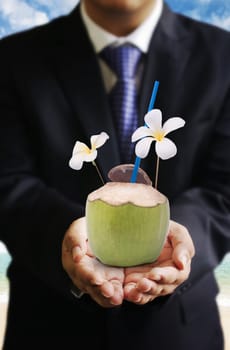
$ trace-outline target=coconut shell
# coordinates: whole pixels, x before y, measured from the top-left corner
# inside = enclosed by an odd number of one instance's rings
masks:
[[[169,223],[169,206],[168,199],[162,194],[148,185],[140,184],[130,184],[110,182],[90,194],[87,199],[86,208],[86,218],[88,237],[90,246],[95,256],[103,263],[108,265],[124,267],[133,266],[152,262],[158,258],[164,244],[167,235]]]
[[[108,178],[113,182],[130,182],[130,181],[134,167],[134,165],[132,164],[122,164],[117,166],[116,166],[111,169],[108,174]],[[151,180],[145,171],[139,167],[138,169],[136,183],[141,183],[149,185],[153,185]]]

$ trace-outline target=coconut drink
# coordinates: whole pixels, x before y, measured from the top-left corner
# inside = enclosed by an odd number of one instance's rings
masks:
[[[86,217],[88,240],[93,253],[102,263],[115,266],[133,266],[152,262],[158,258],[165,242],[169,226],[170,211],[168,197],[157,190],[157,184],[159,169],[159,159],[165,160],[175,156],[177,152],[177,148],[174,142],[165,135],[185,125],[185,121],[179,117],[169,118],[162,126],[162,112],[158,109],[152,109],[144,117],[145,125],[136,129],[132,135],[131,142],[138,141],[135,147],[136,158],[135,165],[121,165],[111,169],[108,175],[110,182],[105,183],[95,160],[97,158],[98,150],[109,138],[108,134],[104,132],[90,137],[90,148],[83,142],[77,141],[74,146],[72,156],[69,162],[70,167],[76,170],[80,170],[85,162],[92,162],[103,184],[104,185],[89,194],[86,201]],[[140,159],[146,158],[150,150],[152,142],[155,142],[155,150],[157,157],[154,188],[148,175],[139,167]]]
[[[88,195],[86,206],[86,217],[88,238],[90,246],[94,254],[102,263],[115,266],[133,266],[151,262],[157,259],[162,249],[167,235],[169,223],[169,204],[168,199],[149,184],[120,182],[109,182]]]

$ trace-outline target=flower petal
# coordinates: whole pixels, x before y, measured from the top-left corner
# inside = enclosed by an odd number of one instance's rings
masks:
[[[101,147],[109,138],[109,135],[105,132],[101,132],[100,134],[91,136],[90,140],[91,144],[91,148],[94,149]]]
[[[165,138],[161,141],[157,141],[155,147],[156,153],[159,157],[160,158],[164,160],[168,159],[176,155],[177,151],[177,148],[174,142],[167,138]]]
[[[146,114],[144,118],[145,122],[149,128],[153,131],[158,131],[162,129],[162,114],[161,110],[157,109],[153,109]]]
[[[147,137],[142,139],[136,144],[135,151],[136,155],[140,158],[145,158],[147,156],[150,149],[151,143],[154,141],[152,137]]]
[[[147,136],[152,136],[152,132],[151,131],[148,127],[144,126],[137,128],[132,135],[132,142],[134,142]]]
[[[184,126],[185,124],[185,120],[179,117],[174,117],[170,118],[165,122],[163,126],[163,130],[166,136],[169,132],[170,132],[174,130],[178,129]]]
[[[80,170],[82,168],[83,164],[83,158],[78,156],[74,156],[70,159],[69,164],[69,165],[72,169],[76,170]]]
[[[74,146],[73,151],[73,155],[80,153],[86,153],[90,151],[89,147],[84,143],[77,141]]]
[[[95,150],[89,153],[90,154],[85,155],[84,160],[86,162],[91,162],[95,160],[97,156],[97,150]]]

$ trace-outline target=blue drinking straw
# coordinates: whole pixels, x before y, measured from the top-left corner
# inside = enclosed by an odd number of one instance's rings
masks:
[[[155,81],[153,88],[151,97],[148,108],[148,112],[152,110],[154,107],[155,102],[158,89],[159,85],[159,81]],[[138,170],[140,165],[141,159],[140,157],[136,157],[135,163],[131,178],[130,182],[133,183],[135,183],[137,178]]]

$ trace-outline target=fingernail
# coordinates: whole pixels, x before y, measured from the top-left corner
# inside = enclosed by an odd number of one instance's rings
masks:
[[[155,276],[154,277],[155,282],[156,281],[160,281],[161,279],[161,275],[157,275]]]
[[[111,298],[111,293],[106,292],[108,293],[104,292],[102,292],[102,295],[106,298]]]
[[[181,262],[183,266],[183,268],[187,265],[188,261],[188,256],[187,255],[183,255],[180,259]]]
[[[77,246],[73,248],[72,253],[73,260],[74,260],[78,258],[82,255],[82,249],[78,246]]]
[[[139,297],[134,298],[134,302],[135,302],[139,303],[141,300],[141,296],[137,296]]]

